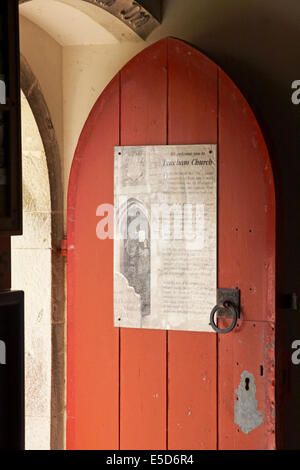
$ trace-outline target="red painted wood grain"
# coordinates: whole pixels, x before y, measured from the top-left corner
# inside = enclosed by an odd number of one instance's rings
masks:
[[[168,445],[170,449],[215,449],[217,445],[217,346],[215,333],[168,331],[168,375],[169,391],[168,414]],[[168,144],[186,144],[217,143],[218,125],[217,127],[218,105],[217,66],[197,50],[182,42],[174,39],[169,39],[168,44]]]
[[[219,449],[271,449],[275,447],[275,415],[274,411],[275,393],[274,387],[275,379],[274,349],[275,337],[274,323],[275,319],[275,199],[273,175],[268,151],[261,131],[254,115],[242,94],[224,72],[220,70],[219,77],[219,180],[218,203],[218,272],[219,286],[233,288],[238,287],[241,291],[241,319],[239,328],[226,335],[219,335],[218,359],[219,407]],[[257,392],[258,407],[263,413],[263,421],[260,426],[246,434],[235,424],[234,409],[235,392],[240,381],[240,376],[245,370],[253,375]],[[265,371],[260,375],[261,365]]]
[[[121,449],[166,449],[166,444],[166,349],[166,332],[157,330],[144,330],[124,328],[121,331],[121,371],[120,394],[120,443]],[[163,145],[167,143],[167,41],[165,40],[151,46],[127,64],[121,72],[121,145]]]
[[[119,76],[116,76],[103,93],[95,105],[81,134],[71,170],[68,199],[68,228],[67,235],[68,257],[68,313],[67,336],[67,449],[103,449],[118,448],[119,432],[119,330],[113,326],[113,240],[99,240],[96,236],[96,208],[102,203],[113,203],[113,162],[112,153],[114,145],[119,145]]]

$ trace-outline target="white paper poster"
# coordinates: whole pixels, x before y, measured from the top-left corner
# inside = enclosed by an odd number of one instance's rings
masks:
[[[212,144],[207,145],[115,147],[114,164],[114,200],[115,212],[114,235],[114,325],[124,327],[202,331],[212,332],[209,322],[210,312],[216,302],[217,204],[217,146]]]

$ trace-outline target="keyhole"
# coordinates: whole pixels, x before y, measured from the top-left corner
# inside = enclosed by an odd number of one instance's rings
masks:
[[[247,378],[245,378],[245,390],[248,391],[249,389],[249,384],[250,380],[247,376]]]

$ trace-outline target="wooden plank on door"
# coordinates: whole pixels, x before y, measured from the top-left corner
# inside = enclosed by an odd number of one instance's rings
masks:
[[[168,445],[170,449],[215,449],[217,444],[217,384],[216,333],[211,333],[168,331],[168,381],[169,385],[168,398]],[[195,49],[180,41],[168,39],[168,144],[196,144],[217,143],[217,119],[218,113],[217,90],[217,66]]]
[[[230,334],[219,335],[219,375],[220,379],[219,396],[219,445],[221,450],[270,450],[275,448],[275,404],[274,393],[275,379],[274,356],[274,324],[270,322],[261,322],[239,321],[236,329]]]
[[[67,381],[67,449],[118,449],[119,433],[119,330],[113,326],[113,239],[100,240],[96,235],[96,226],[100,219],[96,214],[97,207],[101,204],[113,203],[113,158],[114,146],[119,144],[119,76],[116,76],[101,95],[89,116],[79,140],[71,171],[68,198],[68,323],[67,338],[68,358]]]
[[[220,287],[233,288],[238,287],[241,291],[241,320],[238,327],[231,333],[219,336],[219,439],[220,449],[252,449],[275,448],[274,413],[274,365],[275,275],[275,205],[273,176],[268,151],[258,124],[248,104],[240,92],[224,72],[219,72],[219,141],[218,256],[218,278]],[[220,326],[224,327],[225,320],[220,320]],[[249,378],[248,389],[245,380]]]
[[[262,134],[255,117],[244,97],[225,73],[220,70],[219,89],[219,197],[218,201],[219,251],[219,286],[230,288],[239,287],[241,291],[241,300],[244,320],[265,320],[274,321],[275,317],[275,208],[274,185],[272,170],[267,148]]]
[[[121,339],[120,346],[121,350],[120,415],[120,449],[166,449],[166,331],[129,329],[123,328],[121,332]],[[126,65],[121,72],[121,145],[157,145],[166,144],[167,108],[167,41],[163,40],[149,47]]]

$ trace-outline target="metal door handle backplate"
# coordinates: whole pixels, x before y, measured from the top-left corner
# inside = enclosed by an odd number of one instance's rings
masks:
[[[217,288],[217,304],[212,310],[210,316],[210,324],[213,329],[218,333],[228,333],[234,329],[240,316],[240,289],[233,289]],[[217,318],[231,318],[232,320],[231,324],[226,328],[222,329],[218,327],[215,321],[215,317],[217,314]]]

